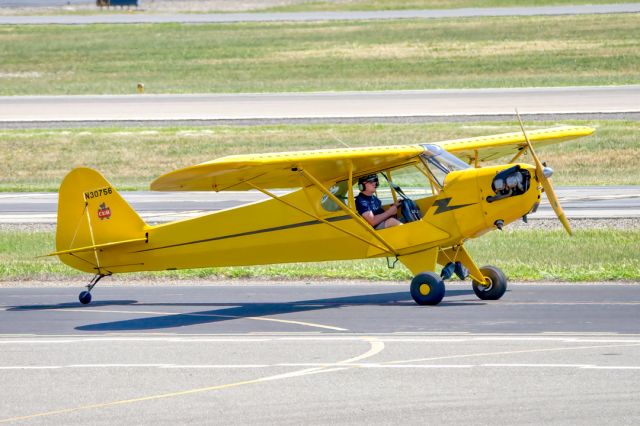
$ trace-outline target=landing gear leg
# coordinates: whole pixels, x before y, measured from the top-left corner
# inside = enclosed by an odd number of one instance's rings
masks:
[[[86,286],[87,290],[83,291],[79,294],[79,300],[81,304],[90,304],[92,297],[90,292],[101,279],[106,276],[111,274],[96,274],[92,279],[90,283]]]

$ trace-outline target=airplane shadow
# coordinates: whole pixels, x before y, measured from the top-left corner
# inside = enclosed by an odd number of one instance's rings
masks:
[[[353,306],[403,306],[427,309],[436,307],[418,307],[411,299],[407,291],[400,292],[360,295],[345,297],[307,300],[290,302],[272,303],[198,303],[194,304],[174,303],[144,303],[135,305],[144,307],[165,306],[205,306],[219,308],[214,309],[182,313],[168,314],[127,320],[93,324],[75,327],[80,331],[99,331],[104,332],[137,331],[177,328],[255,317],[265,317],[348,307]],[[452,301],[448,303],[445,299],[436,308],[443,308],[470,304],[469,303]],[[447,292],[447,296],[473,294],[472,290],[456,290]],[[475,306],[482,301],[472,302]]]
[[[75,330],[84,331],[116,332],[123,331],[139,331],[178,328],[255,317],[264,317],[347,307],[352,306],[403,306],[411,308],[428,309],[436,309],[459,306],[484,304],[478,299],[471,302],[463,301],[447,301],[448,297],[457,296],[473,295],[473,290],[467,290],[447,290],[445,298],[438,306],[422,307],[416,305],[407,291],[349,296],[345,297],[316,299],[287,302],[265,303],[228,302],[222,303],[139,303],[134,300],[123,300],[99,301],[93,302],[89,305],[82,305],[78,302],[46,305],[36,305],[14,306],[7,310],[11,311],[46,310],[77,308],[89,309],[96,307],[133,305],[137,307],[203,307],[208,309],[184,313],[175,313],[161,314],[139,318],[77,326]],[[131,310],[131,315],[136,315],[136,310]]]

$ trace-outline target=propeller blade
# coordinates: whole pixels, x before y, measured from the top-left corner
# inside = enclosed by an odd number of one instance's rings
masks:
[[[572,231],[570,225],[562,208],[560,205],[557,197],[549,179],[543,176],[542,180],[542,185],[545,191],[547,197],[552,207],[558,218],[569,235],[572,235]]]
[[[545,193],[556,215],[569,235],[572,235],[572,231],[569,223],[556,195],[550,180],[544,174],[544,167],[534,150],[532,145],[529,139],[518,111],[516,108],[516,114],[522,131],[530,153],[534,161],[536,168],[536,173],[541,183]]]

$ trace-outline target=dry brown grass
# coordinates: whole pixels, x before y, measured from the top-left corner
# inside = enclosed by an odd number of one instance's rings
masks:
[[[91,167],[99,170],[116,186],[131,189],[147,189],[150,181],[161,174],[171,170],[211,160],[226,155],[344,147],[340,140],[351,146],[372,146],[410,144],[472,136],[518,131],[512,123],[486,123],[470,124],[441,123],[433,124],[378,125],[374,124],[348,125],[311,125],[191,128],[125,130],[86,129],[82,130],[34,131],[0,131],[0,163],[5,166],[0,171],[0,190],[55,190],[66,173],[75,167]],[[640,124],[628,122],[573,122],[599,127],[595,136],[540,150],[540,157],[550,160],[550,165],[556,170],[555,183],[561,185],[640,184],[640,178],[636,171],[636,159],[640,154],[640,145],[637,141]],[[557,123],[537,123],[529,128],[548,127]]]

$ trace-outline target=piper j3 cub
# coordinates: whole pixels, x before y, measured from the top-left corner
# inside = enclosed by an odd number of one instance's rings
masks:
[[[465,248],[466,241],[536,212],[543,191],[569,234],[570,228],[549,180],[552,170],[542,165],[532,148],[589,135],[595,130],[587,127],[559,127],[549,129],[514,133],[414,145],[334,149],[267,154],[230,156],[167,173],[150,184],[153,191],[196,191],[257,190],[269,196],[267,200],[187,219],[153,226],[146,224],[103,176],[88,168],[76,168],[65,177],[60,187],[56,239],[57,251],[52,254],[69,266],[95,275],[78,299],[84,304],[90,303],[92,289],[101,278],[118,273],[159,270],[386,257],[402,263],[415,275],[410,285],[411,296],[420,305],[438,305],[445,293],[445,280],[456,274],[462,279],[470,277],[475,295],[484,300],[499,300],[507,289],[507,277],[495,266],[478,267]],[[355,209],[354,187],[358,179],[376,173],[386,188],[378,188],[378,196],[388,205],[404,199],[402,211],[413,210],[402,219],[403,225],[376,230]],[[510,161],[504,165],[480,167],[480,163],[506,156]],[[399,184],[426,188],[405,195]],[[518,162],[526,151],[534,161],[533,165]],[[293,190],[280,197],[270,191],[275,188]]]

